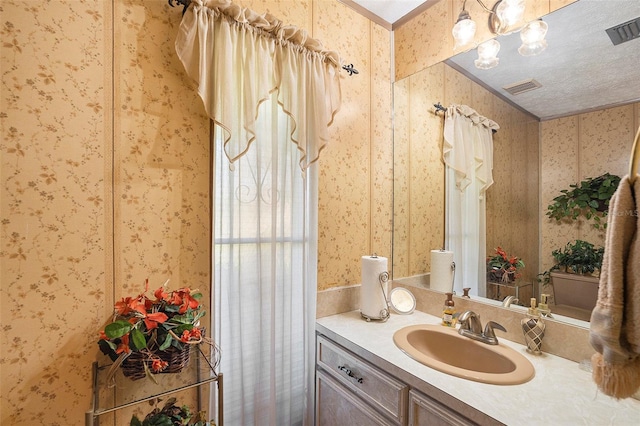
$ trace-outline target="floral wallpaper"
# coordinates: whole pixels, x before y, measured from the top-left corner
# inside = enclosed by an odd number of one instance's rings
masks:
[[[209,171],[210,157],[209,124],[199,98],[175,54],[174,41],[181,16],[181,7],[173,8],[155,1],[121,0],[114,4],[114,20],[121,23],[114,28],[115,59],[113,73],[119,77],[114,80],[114,145],[115,253],[116,281],[122,283],[116,292],[116,299],[140,292],[145,278],[149,278],[152,288],[160,287],[168,278],[171,289],[187,286],[209,292],[209,236],[210,224]]]
[[[627,105],[541,122],[541,270],[545,270],[554,264],[551,252],[577,239],[586,240],[598,246],[604,246],[605,232],[594,229],[590,224],[579,221],[575,226],[560,224],[551,220],[545,215],[547,207],[562,189],[568,189],[570,184],[575,184],[588,177],[595,177],[607,172],[620,176],[628,175],[631,150],[635,133],[640,125],[640,102]]]
[[[0,342],[0,424],[82,425],[91,400],[91,364],[98,356],[96,341],[99,330],[111,314],[114,300],[141,292],[146,277],[154,288],[169,279],[169,287],[189,286],[209,293],[210,269],[210,164],[209,125],[192,83],[186,78],[172,47],[181,16],[181,7],[172,8],[162,0],[7,0],[0,2],[1,30],[0,143],[1,160],[0,213]],[[343,79],[343,107],[332,129],[333,140],[321,159],[319,289],[359,283],[359,256],[374,251],[390,257],[392,152],[391,137],[390,33],[336,1],[241,1],[244,6],[276,14],[287,22],[303,27],[359,70],[360,75]],[[104,418],[108,424],[127,424],[129,412]],[[139,385],[133,392],[145,393]]]
[[[15,425],[39,424],[58,425],[77,425],[89,405],[91,362],[95,357],[97,327],[110,309],[112,288],[110,223],[112,199],[111,193],[110,72],[111,56],[106,44],[109,34],[110,4],[102,1],[75,2],[73,6],[61,1],[7,1],[0,4],[2,42],[0,48],[2,83],[0,87],[0,146],[1,158],[0,215],[0,324],[0,356],[1,398],[0,423]]]
[[[392,153],[391,114],[390,53],[391,43],[390,32],[337,2],[314,2],[314,16],[322,16],[314,24],[314,36],[340,52],[345,63],[353,63],[359,74],[350,77],[345,76],[341,82],[342,104],[331,130],[335,136],[320,158],[319,200],[318,285],[319,290],[361,283],[361,256],[374,253],[388,258],[389,266],[391,262],[392,179],[393,157]]]

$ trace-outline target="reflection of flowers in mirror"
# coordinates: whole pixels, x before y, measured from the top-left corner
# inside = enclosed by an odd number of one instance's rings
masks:
[[[525,267],[524,261],[518,257],[508,255],[505,250],[498,246],[495,250],[495,254],[487,258],[487,271],[495,276],[499,276],[502,281],[512,281],[522,276],[518,271]]]

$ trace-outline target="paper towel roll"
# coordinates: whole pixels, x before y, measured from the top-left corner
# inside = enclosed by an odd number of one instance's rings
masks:
[[[360,308],[362,315],[374,319],[380,319],[384,317],[381,313],[387,310],[386,296],[387,288],[387,282],[380,284],[380,274],[387,271],[387,258],[374,256],[362,256],[361,261],[362,265],[361,272]]]
[[[440,250],[431,250],[431,264],[430,285],[430,289],[442,292],[452,292],[453,287],[454,271],[452,265],[454,261],[454,255],[452,251]]]

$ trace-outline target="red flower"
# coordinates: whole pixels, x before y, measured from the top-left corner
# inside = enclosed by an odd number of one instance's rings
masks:
[[[164,291],[163,287],[159,287],[154,293],[154,297],[155,296],[157,301],[168,300],[169,298],[169,294]]]
[[[125,297],[127,298],[122,298],[121,301],[115,303],[116,312],[120,315],[125,315],[131,312],[137,304],[137,299],[133,299],[130,297]]]
[[[181,342],[186,343],[192,340],[199,340],[201,337],[201,332],[199,328],[194,328],[191,330],[184,330],[180,339]]]
[[[146,303],[139,298],[135,300],[135,303],[130,304],[131,310],[136,311],[142,315],[143,316],[146,314],[147,310]]]
[[[159,372],[163,370],[168,366],[168,362],[164,361],[159,358],[153,358],[151,367],[154,372]]]
[[[121,341],[117,348],[116,349],[116,354],[119,354],[123,352],[128,353],[132,352],[129,346],[129,334],[126,334],[121,337]]]
[[[145,314],[144,320],[147,330],[151,330],[157,328],[159,324],[163,323],[167,321],[168,317],[165,313],[161,312],[154,313]]]
[[[171,299],[171,304],[178,306],[180,306],[179,313],[181,314],[185,313],[189,309],[195,309],[199,306],[199,302],[190,295],[190,289],[184,288],[176,291],[172,292]]]

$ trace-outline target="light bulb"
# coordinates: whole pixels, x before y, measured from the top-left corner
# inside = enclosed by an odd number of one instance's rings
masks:
[[[464,10],[460,14],[457,22],[453,28],[452,34],[456,42],[456,48],[465,46],[471,43],[475,36],[476,28],[476,24],[471,18],[469,14]]]
[[[499,62],[499,58],[497,58],[497,54],[500,49],[500,45],[498,41],[494,39],[486,41],[478,46],[478,58],[474,62],[475,66],[480,69],[489,69],[497,66]]]
[[[496,9],[496,13],[503,27],[510,27],[515,25],[521,21],[524,14],[525,4],[524,0],[502,0]]]
[[[536,55],[544,51],[547,46],[545,38],[548,28],[548,26],[546,22],[539,20],[531,22],[524,26],[520,33],[520,37],[523,43],[517,51],[523,56],[531,56]]]

